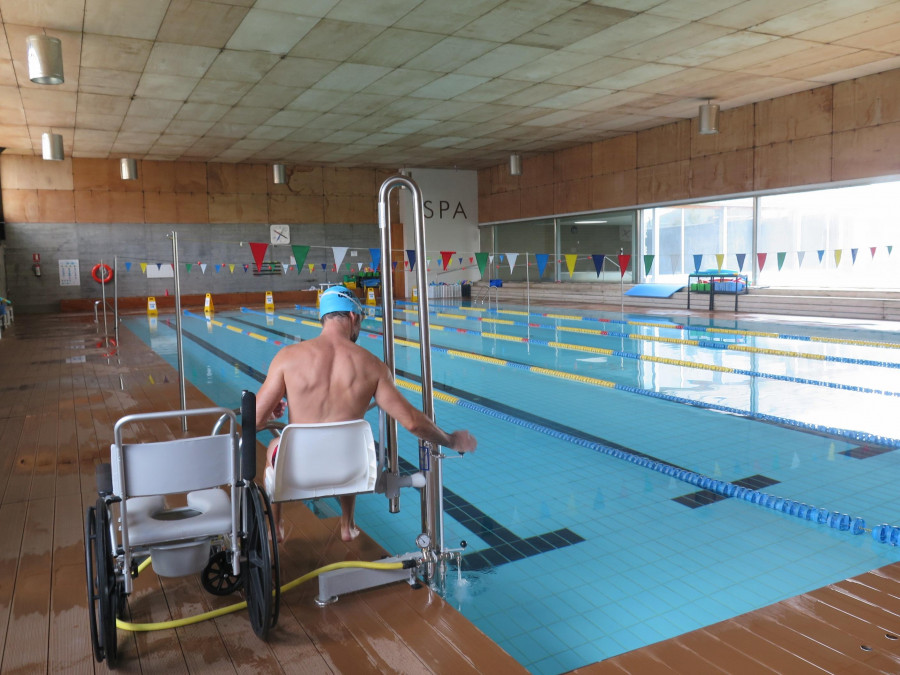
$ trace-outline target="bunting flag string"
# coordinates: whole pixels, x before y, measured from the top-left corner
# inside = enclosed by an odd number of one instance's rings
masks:
[[[185,263],[186,272],[189,273],[190,273],[191,269],[192,269],[193,263]]]
[[[141,264],[140,262],[140,267],[142,271],[143,274],[146,274],[147,264],[142,262]]]
[[[538,268],[539,278],[542,277],[546,268],[549,257],[549,254],[535,254],[536,263]]]
[[[228,265],[230,273],[232,274],[234,273],[235,265],[236,264],[230,264]]]
[[[577,258],[577,254],[566,254],[564,256],[568,272],[570,278],[572,278]]]
[[[125,262],[125,267],[127,272],[130,271],[132,264],[131,262]]]
[[[650,275],[650,271],[652,267],[655,258],[655,254],[645,254],[644,259],[645,275]]]
[[[264,260],[266,251],[269,245],[268,243],[260,242],[249,242],[249,244],[258,272],[261,272],[261,267]]]
[[[205,276],[205,272],[207,268],[207,263],[199,263],[200,265],[201,271]]]
[[[596,270],[597,278],[600,276],[605,258],[605,255],[601,254],[592,254],[592,259]]]

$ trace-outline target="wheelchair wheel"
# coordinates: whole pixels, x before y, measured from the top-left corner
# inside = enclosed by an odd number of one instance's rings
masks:
[[[243,584],[243,576],[235,576],[232,571],[231,557],[228,551],[223,550],[216,553],[212,556],[201,574],[201,583],[204,589],[211,594],[219,596],[226,596],[240,589]]]
[[[117,648],[116,615],[123,597],[120,586],[117,581],[112,556],[112,548],[109,525],[109,515],[107,506],[101,497],[94,507],[89,507],[86,514],[85,531],[85,546],[89,620],[94,657],[99,662],[106,660],[109,667],[114,668],[117,661]]]
[[[249,483],[245,494],[244,503],[247,510],[247,529],[244,542],[244,559],[242,574],[251,624],[256,635],[262,639],[266,638],[269,630],[276,623],[280,599],[280,589],[276,562],[278,553],[273,531],[270,537],[267,532],[268,515],[268,500],[255,483]]]

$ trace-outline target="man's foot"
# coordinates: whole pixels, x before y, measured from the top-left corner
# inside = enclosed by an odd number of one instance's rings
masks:
[[[342,523],[341,530],[341,537],[343,541],[348,542],[354,539],[360,535],[360,531],[355,525],[351,525],[346,528]]]
[[[281,519],[276,522],[276,540],[278,544],[283,544],[285,541],[290,530],[286,530],[284,523]]]

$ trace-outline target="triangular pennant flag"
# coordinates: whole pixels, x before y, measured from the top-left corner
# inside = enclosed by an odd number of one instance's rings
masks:
[[[623,278],[630,262],[631,256],[630,254],[618,254],[618,260],[620,267],[620,274]]]
[[[310,246],[296,245],[292,245],[292,250],[298,273],[299,274],[310,249]]]
[[[312,273],[314,272],[314,265],[313,263],[309,263],[308,266],[309,272]],[[299,266],[298,269],[299,271]]]
[[[492,264],[493,264],[494,259],[494,255],[492,254],[490,254],[489,257],[489,263]]]
[[[878,247],[872,246],[874,247],[870,247],[871,257],[874,258],[876,252],[876,248]]]
[[[416,262],[416,251],[411,249],[410,250],[406,250],[410,271],[414,269]]]
[[[143,263],[143,261],[140,265],[142,272],[142,273],[146,274],[147,263]]]
[[[519,253],[507,253],[506,256],[509,263],[510,273],[512,273]]]
[[[288,270],[289,264],[290,263],[281,263],[283,269],[283,273],[286,274]]]
[[[605,254],[592,254],[591,256],[596,272],[598,278],[600,276],[605,258]]]
[[[499,261],[502,262],[500,263],[505,262],[505,257],[503,253],[499,254]]]
[[[699,272],[702,262],[703,254],[694,254],[693,257],[694,265],[694,269],[695,273]]]
[[[785,260],[786,256],[786,252],[777,252],[777,266],[779,271],[781,270]]]
[[[720,253],[716,254],[715,255],[715,256],[717,264],[717,269],[721,272],[723,266],[725,255]]]
[[[230,273],[233,274],[235,268],[235,264],[230,264],[228,265]]]
[[[264,260],[266,251],[269,244],[260,242],[250,242],[249,245],[251,249],[253,257],[257,267],[257,271],[260,272],[262,263]]]
[[[244,263],[243,268],[245,272],[245,273],[249,271],[249,265]]]
[[[842,249],[835,249],[834,254],[835,265],[837,268],[840,264],[841,259],[842,255]]]
[[[323,271],[326,271],[327,269],[327,263],[321,263],[321,267]]]
[[[440,251],[441,258],[443,267],[445,271],[446,271],[452,256],[456,251]]]
[[[824,249],[819,249],[821,250],[817,250],[817,254],[819,263],[821,264],[822,262],[825,251]]]
[[[219,273],[221,268],[221,265],[219,264],[215,264],[215,269],[216,273]]]
[[[131,262],[125,262],[125,267],[127,272],[130,271],[132,264]]]
[[[332,246],[335,264],[335,269],[340,266],[343,260],[349,247]]]
[[[157,263],[156,266],[157,264],[157,269],[161,271],[162,263]]]
[[[483,278],[485,271],[490,255],[486,252],[476,252],[475,255],[480,274]]]
[[[191,269],[193,264],[191,263],[185,263],[186,271],[187,272],[189,273]]]
[[[680,273],[681,254],[669,254],[670,263],[671,269],[671,273]]]
[[[372,260],[372,270],[378,270],[380,265],[381,265],[382,253],[380,248],[371,248],[369,249]]]
[[[535,254],[535,257],[539,273],[539,277],[542,277],[546,267],[549,258],[549,254]]]
[[[564,256],[567,268],[570,278],[572,278],[574,270],[575,265],[577,260],[577,254],[565,254]]]
[[[338,272],[338,265],[336,264],[335,263],[332,267],[332,271],[336,273]]]
[[[206,263],[200,263],[201,270],[202,274],[205,274],[206,268],[207,270],[208,264]]]
[[[650,275],[650,271],[652,267],[655,256],[654,254],[645,254],[644,257],[645,275]]]
[[[767,254],[765,253],[759,253],[757,254],[758,266],[758,267],[761,272],[766,262]]]
[[[392,269],[395,270],[398,264],[398,261],[392,261]]]
[[[458,263],[459,263],[461,267],[463,263],[463,257],[458,257]]]
[[[852,260],[851,265],[855,264],[858,252],[858,248],[851,248],[851,258]]]
[[[474,257],[469,257],[469,262],[471,265],[474,261]]]
[[[797,252],[798,262],[798,268],[802,267],[802,264],[805,257],[805,251],[799,251]]]
[[[739,253],[735,255],[738,263],[739,271],[740,272],[742,272],[745,260],[746,254],[744,253]]]
[[[891,255],[893,246],[891,245],[887,245],[888,255]]]
[[[358,273],[360,271],[362,271],[363,263],[361,262],[357,262]]]

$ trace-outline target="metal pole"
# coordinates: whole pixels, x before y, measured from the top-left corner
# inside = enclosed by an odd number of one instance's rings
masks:
[[[180,405],[182,410],[186,410],[186,394],[184,364],[183,343],[181,315],[180,278],[179,271],[178,254],[177,231],[172,231],[174,282],[175,312],[177,360],[180,399]],[[187,416],[182,416],[182,431],[187,432]]]
[[[109,342],[108,329],[107,312],[105,288],[106,287],[105,283],[101,283],[101,292],[104,321],[104,344],[108,355],[109,351]],[[101,258],[100,265],[100,272],[101,278],[103,278],[104,264],[103,260]]]
[[[114,274],[113,281],[114,279],[114,331],[116,346],[116,352],[118,356],[119,334],[119,324],[118,301],[118,271],[117,262],[118,256],[114,255],[114,264],[113,268]]]
[[[528,315],[530,318],[530,277],[528,261],[528,253],[526,250],[525,255],[526,277],[526,288],[527,310]],[[530,323],[530,320],[527,322]]]

